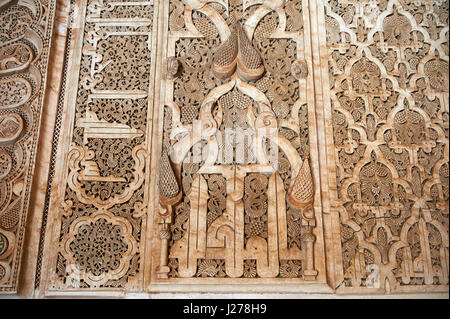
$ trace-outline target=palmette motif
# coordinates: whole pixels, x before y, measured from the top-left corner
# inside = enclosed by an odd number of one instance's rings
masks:
[[[170,148],[174,171],[183,186],[182,201],[174,206],[170,229],[172,236],[165,260],[161,259],[156,271],[168,265],[166,269],[168,281],[178,278],[283,278],[288,277],[314,281],[318,274],[314,253],[316,238],[313,234],[316,224],[314,201],[315,190],[308,157],[309,149],[307,114],[300,112],[302,104],[306,106],[305,95],[300,97],[300,82],[306,88],[307,64],[291,68],[303,57],[298,20],[302,15],[301,1],[279,1],[245,1],[235,0],[224,3],[217,1],[173,1],[170,5],[169,17],[168,66],[175,59],[181,64],[178,76],[167,75],[166,82],[162,152]],[[166,179],[168,166],[162,163],[160,167],[160,177]],[[166,241],[160,240],[160,251],[165,253]],[[274,153],[276,161],[270,163],[267,155]],[[244,131],[250,133],[243,138]]]

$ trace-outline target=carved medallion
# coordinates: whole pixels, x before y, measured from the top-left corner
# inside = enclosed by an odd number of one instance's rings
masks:
[[[3,98],[0,101],[0,109],[12,108],[20,106],[26,103],[31,96],[32,88],[30,82],[24,78],[20,78],[12,77],[13,78],[0,79],[0,93]]]
[[[1,233],[0,234],[0,256],[1,256],[7,251],[9,243],[7,237]],[[1,275],[0,277],[1,279]]]
[[[13,113],[8,113],[6,114],[0,115],[0,144],[8,143],[12,143],[16,141],[20,135],[23,129],[23,125],[24,125],[22,117],[20,115]]]
[[[20,43],[12,44],[8,46],[4,47],[0,49],[0,75],[6,75],[22,71],[28,67],[33,58],[33,51],[28,45]]]

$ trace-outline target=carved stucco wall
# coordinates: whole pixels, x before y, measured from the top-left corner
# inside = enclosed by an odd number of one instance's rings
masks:
[[[448,1],[331,1],[325,4],[323,18],[326,36],[322,38],[322,46],[327,51],[328,63],[323,65],[324,102],[327,122],[327,147],[331,209],[336,229],[339,228],[341,252],[337,257],[338,265],[337,279],[342,290],[349,292],[364,292],[367,280],[371,275],[366,268],[373,263],[379,271],[380,289],[398,292],[419,291],[432,291],[448,284],[448,203],[449,199],[448,168],[449,127],[448,108]]]
[[[24,244],[24,235],[27,218],[28,205],[30,198],[31,186],[42,111],[46,80],[46,74],[55,4],[53,0],[5,0],[0,3],[0,186],[0,292],[11,293],[17,290],[22,251]]]
[[[0,142],[0,151],[13,159],[1,178],[0,199],[8,202],[0,207],[0,217],[11,221],[12,211],[20,221],[12,230],[0,225],[6,252],[0,253],[0,264],[11,270],[1,289],[37,296],[170,292],[275,292],[360,294],[448,292],[448,1],[315,1],[203,0],[139,1],[90,0],[56,1],[55,25],[51,36],[54,2],[19,0],[0,8],[2,16],[20,8],[39,7],[29,20],[4,27],[10,34],[19,27],[36,31],[41,40],[0,41],[2,67],[1,82],[11,81],[13,72],[32,84],[32,93],[17,96],[30,101],[12,101],[13,94],[5,92],[5,120],[24,124],[24,134]],[[36,51],[27,60],[24,52],[7,47],[19,43]],[[48,85],[44,91],[50,36],[52,42]],[[230,128],[251,133],[242,139],[227,133]],[[18,156],[23,153],[24,169],[18,172]],[[261,154],[274,153],[275,166]],[[40,85],[36,86],[34,75],[40,73]],[[37,134],[43,105],[40,139]],[[205,157],[195,155],[208,147]],[[36,107],[25,108],[35,98]],[[34,160],[38,165],[31,181]],[[246,149],[241,159],[237,149]],[[22,250],[25,258],[19,269]],[[27,224],[27,204],[31,193]],[[37,156],[33,151],[40,141]]]

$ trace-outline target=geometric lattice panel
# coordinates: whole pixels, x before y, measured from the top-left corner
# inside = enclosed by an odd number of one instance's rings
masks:
[[[323,65],[324,86],[328,127],[327,138],[330,195],[333,207],[334,226],[341,239],[335,242],[336,258],[338,262],[337,281],[341,292],[399,292],[448,290],[449,252],[448,232],[449,228],[449,105],[448,76],[449,70],[448,1],[347,1],[336,0],[325,3],[322,19],[325,29],[322,39],[329,65]]]

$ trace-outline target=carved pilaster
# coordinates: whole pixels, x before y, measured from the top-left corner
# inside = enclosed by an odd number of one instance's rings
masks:
[[[159,180],[159,193],[161,206],[159,212],[159,216],[157,220],[158,224],[160,224],[159,237],[160,241],[160,262],[157,271],[158,278],[162,279],[167,278],[170,271],[168,266],[169,246],[169,241],[171,237],[171,234],[169,226],[173,221],[173,206],[177,204],[181,200],[182,192],[179,186],[179,183],[166,150],[164,149],[161,158]]]

